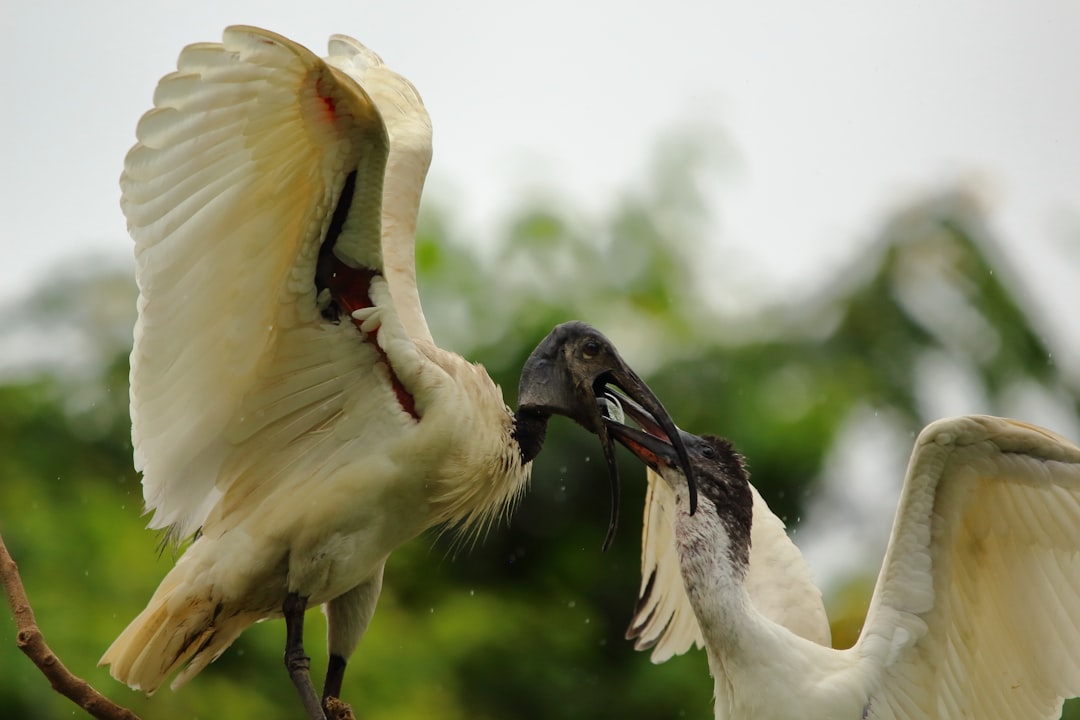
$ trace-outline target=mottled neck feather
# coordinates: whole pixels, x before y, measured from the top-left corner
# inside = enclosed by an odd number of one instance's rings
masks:
[[[699,492],[702,500],[695,515],[690,516],[683,504],[679,511],[676,533],[681,569],[688,594],[705,632],[707,624],[722,635],[734,633],[750,608],[744,583],[749,569],[753,500],[742,459],[725,443],[718,446],[720,455],[710,472],[699,477]]]
[[[866,698],[859,674],[847,672],[848,665],[855,658],[801,637],[762,614],[755,605],[745,583],[748,564],[734,560],[742,554],[731,546],[726,535],[718,543],[715,526],[702,535],[685,526],[677,529],[681,569],[688,596],[705,642],[710,671],[714,679],[714,713],[717,718],[747,719],[752,718],[865,718]],[[809,709],[808,703],[831,708],[828,713]],[[706,549],[699,553],[690,546],[697,541]],[[822,706],[822,690],[829,698]],[[681,520],[695,520],[683,514]]]
[[[677,534],[681,570],[688,597],[705,642],[710,670],[715,682],[714,691],[717,717],[732,717],[733,704],[737,694],[732,682],[740,673],[740,669],[754,664],[753,657],[764,647],[783,652],[773,647],[769,621],[756,611],[745,586],[747,565],[734,560],[740,553],[734,550],[718,516],[713,515],[710,523],[694,522],[696,516],[714,509],[700,506],[693,519],[682,513]],[[723,534],[718,542],[718,532]]]
[[[753,498],[744,459],[727,440],[713,436],[707,436],[717,450],[717,456],[707,478],[699,478],[699,492],[705,500],[704,514],[685,518],[690,523],[709,525],[708,531],[716,534],[718,541],[726,546],[727,559],[740,577],[745,577],[749,562],[753,516]]]
[[[746,579],[749,569],[750,534],[753,512],[753,497],[745,470],[738,455],[718,444],[719,457],[709,472],[698,476],[701,501],[695,514],[690,517],[683,502],[678,510],[676,536],[683,580],[707,649],[710,669],[715,681],[715,704],[717,717],[774,717],[767,712],[771,702],[776,702],[772,692],[762,693],[762,688],[797,687],[800,680],[813,676],[819,664],[829,661],[831,651],[801,638],[763,615],[755,606],[746,587]],[[791,658],[792,647],[802,649],[797,657]]]

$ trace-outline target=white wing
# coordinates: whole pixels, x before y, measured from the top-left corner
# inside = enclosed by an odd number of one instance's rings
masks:
[[[675,538],[675,496],[669,485],[649,469],[642,544],[642,580],[637,607],[627,634],[628,639],[636,638],[635,649],[653,648],[650,658],[655,663],[660,663],[695,646],[703,647],[702,634],[683,584]],[[813,584],[808,567],[801,553],[787,535],[782,521],[773,513],[755,488],[751,485],[754,503],[751,536],[751,552],[746,587],[756,607],[763,615],[803,637],[827,647],[831,642],[831,633],[820,590]]]
[[[641,581],[639,597],[625,638],[635,640],[634,647],[639,650],[653,649],[650,655],[651,662],[661,663],[673,656],[686,652],[691,646],[703,647],[703,637],[683,584],[675,536],[675,496],[669,485],[649,468],[647,474],[647,489],[642,530]]]
[[[971,416],[934,422],[920,434],[911,459],[891,539],[860,640],[853,651],[885,667],[880,692],[871,698],[869,718],[1010,720],[1059,717],[1063,697],[1080,696],[1080,448],[1050,431],[1016,421],[980,416]]]
[[[151,526],[168,528],[179,538],[195,531],[224,492],[246,477],[254,487],[304,463],[309,475],[333,466],[333,453],[312,454],[312,449],[348,425],[347,438],[373,439],[410,419],[398,404],[378,350],[347,321],[337,324],[323,321],[316,303],[314,277],[321,242],[335,222],[340,233],[336,248],[354,265],[382,273],[380,216],[388,142],[386,128],[370,96],[350,77],[289,40],[256,28],[227,28],[222,44],[195,44],[182,50],[176,71],[160,81],[152,109],[138,122],[138,142],[127,157],[121,183],[123,208],[135,246],[140,297],[131,362],[131,405],[136,466],[143,471],[147,509],[156,511]],[[382,307],[383,336],[399,332],[401,325],[378,277],[365,291]],[[355,187],[346,216],[332,216],[348,187]],[[363,51],[346,39],[333,40],[356,51],[335,63],[347,65]],[[416,104],[388,113],[397,123]],[[423,177],[410,177],[418,196]],[[413,328],[423,325],[423,315],[409,319]],[[381,79],[397,77],[377,67]]]
[[[330,41],[327,63],[349,74],[375,103],[386,126],[391,143],[384,181],[382,220],[384,270],[393,295],[395,308],[410,337],[433,342],[420,304],[415,275],[415,231],[420,198],[432,155],[432,130],[429,116],[417,90],[408,80],[387,68],[379,56],[355,40],[343,35],[333,35]]]

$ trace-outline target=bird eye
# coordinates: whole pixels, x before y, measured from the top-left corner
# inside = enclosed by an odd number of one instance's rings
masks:
[[[702,449],[702,454],[705,458],[710,459],[716,459],[717,455],[715,448],[709,445],[705,445]]]
[[[583,356],[587,359],[591,359],[597,356],[601,351],[600,343],[594,339],[585,340],[582,350]]]

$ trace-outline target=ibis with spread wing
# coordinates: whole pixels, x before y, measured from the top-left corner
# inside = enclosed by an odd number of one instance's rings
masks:
[[[829,648],[821,601],[793,544],[776,536],[776,522],[750,485],[743,461],[726,439],[682,433],[701,499],[697,513],[690,514],[687,482],[668,435],[645,411],[625,403],[642,430],[608,419],[610,433],[654,470],[647,519],[641,600],[629,634],[660,651],[659,660],[703,642],[715,685],[715,718],[729,720],[958,720],[1048,720],[1059,717],[1064,699],[1080,695],[1080,448],[1051,431],[1022,422],[987,416],[966,416],[933,422],[919,435],[910,460],[890,541],[861,634],[852,649]],[[761,519],[768,525],[760,551],[755,527]]]
[[[101,658],[115,678],[152,694],[171,675],[180,686],[217,657],[253,622],[283,616],[286,623],[286,664],[310,717],[322,717],[325,699],[339,696],[345,667],[373,616],[389,553],[434,525],[477,533],[508,511],[525,487],[551,415],[565,415],[606,437],[596,404],[609,385],[618,388],[674,428],[655,397],[599,332],[579,322],[558,326],[538,347],[522,372],[518,410],[513,413],[484,369],[433,344],[415,284],[414,238],[420,195],[431,156],[431,122],[415,88],[359,42],[334,35],[325,60],[280,35],[250,27],[230,27],[221,43],[194,44],[181,51],[176,71],[159,81],[152,109],[142,117],[121,178],[122,206],[135,245],[138,312],[131,362],[131,407],[134,453],[152,526],[176,541],[194,539],[146,605]],[[303,613],[312,606],[325,605],[330,659],[321,703],[313,688],[302,643]]]

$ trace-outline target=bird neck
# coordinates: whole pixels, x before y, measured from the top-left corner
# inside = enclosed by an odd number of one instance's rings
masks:
[[[733,510],[735,503],[723,502],[711,506],[715,500],[707,495],[697,512],[691,517],[683,508],[676,532],[683,581],[706,642],[715,677],[731,676],[734,668],[751,666],[769,662],[765,648],[776,648],[778,626],[758,611],[750,597],[745,581],[749,566],[749,523]]]
[[[677,503],[676,540],[684,584],[704,633],[707,629],[715,635],[717,646],[736,645],[749,617],[755,611],[744,585],[750,562],[751,535],[753,523],[753,496],[741,459],[732,450],[724,457],[723,470],[715,469],[699,486],[699,504],[696,512],[690,514],[688,501]],[[679,500],[686,498],[686,490],[680,489]]]
[[[741,634],[754,611],[745,586],[746,564],[733,561],[735,554],[727,534],[705,526],[716,524],[694,522],[705,510],[700,509],[694,518],[689,518],[691,522],[681,524],[677,530],[681,571],[688,596],[710,647],[737,647],[742,641]],[[716,542],[718,533],[722,541]]]
[[[745,574],[729,562],[725,551],[711,553],[681,554],[683,580],[706,646],[710,672],[714,679],[714,694],[718,717],[744,717],[734,711],[746,700],[739,695],[748,687],[759,687],[756,680],[747,681],[746,674],[767,666],[784,652],[777,644],[772,623],[756,610],[744,583]]]
[[[523,464],[530,462],[539,454],[545,440],[547,425],[550,418],[550,413],[534,409],[519,409],[515,414],[515,424],[513,435],[519,446]]]
[[[744,581],[748,565],[733,562],[729,547],[716,547],[714,539],[711,552],[691,549],[692,544],[702,542],[689,533],[679,537],[681,569],[688,596],[702,632],[714,685],[716,717],[745,719],[754,718],[859,717],[857,710],[865,705],[865,697],[845,686],[837,686],[836,700],[856,709],[849,713],[827,714],[807,710],[814,694],[821,687],[841,676],[836,671],[843,668],[844,660],[836,651],[801,638],[765,616],[756,608]]]

